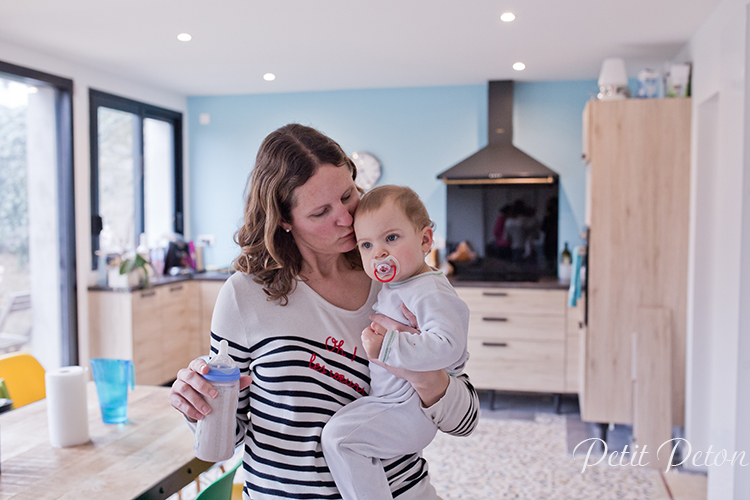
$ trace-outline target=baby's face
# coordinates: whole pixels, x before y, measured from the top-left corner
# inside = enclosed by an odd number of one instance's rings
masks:
[[[371,278],[382,282],[401,281],[424,271],[426,267],[424,258],[432,243],[432,230],[429,226],[418,231],[407,217],[395,203],[386,202],[383,206],[373,211],[359,214],[355,217],[354,228],[364,269]]]

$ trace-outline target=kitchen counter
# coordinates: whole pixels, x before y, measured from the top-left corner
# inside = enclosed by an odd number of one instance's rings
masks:
[[[449,279],[452,285],[457,288],[464,287],[499,288],[545,289],[546,290],[566,290],[570,286],[569,282],[562,282],[556,279],[546,278],[535,282],[513,281],[462,281],[451,275]]]
[[[564,290],[569,288],[569,282],[561,282],[557,279],[547,278],[534,282],[512,281],[462,281],[453,276],[448,278],[454,287],[510,288],[533,289]],[[173,276],[166,276],[158,279],[150,281],[150,287],[154,287],[172,284],[179,282],[194,280],[199,281],[225,281],[230,275],[229,273],[216,271],[206,271],[206,272]],[[133,292],[142,289],[142,287],[118,288],[117,289],[104,286],[95,285],[87,287],[89,291]]]
[[[174,276],[166,276],[150,280],[150,288],[155,287],[172,284],[179,282],[190,281],[194,280],[199,281],[225,281],[230,275],[229,273],[216,271],[208,271],[200,273],[185,274]],[[127,288],[113,288],[106,286],[93,285],[88,287],[89,292],[90,291],[132,292],[145,289],[139,286]]]

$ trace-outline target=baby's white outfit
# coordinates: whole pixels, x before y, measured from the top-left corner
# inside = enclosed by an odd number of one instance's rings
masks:
[[[379,460],[419,453],[427,446],[435,436],[437,427],[423,412],[419,397],[410,383],[393,375],[382,367],[370,362],[371,393],[341,408],[325,425],[321,438],[324,455],[329,469],[344,500],[384,500],[392,498],[384,470]],[[387,365],[417,371],[447,370],[450,375],[461,372],[468,358],[467,339],[469,307],[459,298],[447,278],[438,270],[417,275],[400,282],[384,284],[373,307],[375,311],[405,324],[410,324],[401,311],[402,302],[416,317],[421,334],[392,331],[386,333],[378,360]]]

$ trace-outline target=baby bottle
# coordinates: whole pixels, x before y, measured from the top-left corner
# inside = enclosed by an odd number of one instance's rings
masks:
[[[238,368],[232,359],[227,353],[228,345],[227,340],[221,340],[218,354],[208,360],[209,372],[202,376],[213,385],[219,395],[214,399],[208,398],[206,402],[211,408],[211,412],[197,423],[194,448],[196,457],[201,460],[209,462],[216,462],[226,460],[233,456],[235,448],[236,413],[239,395],[239,383],[240,373]]]

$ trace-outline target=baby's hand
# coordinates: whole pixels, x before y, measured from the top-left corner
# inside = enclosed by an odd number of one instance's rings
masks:
[[[366,352],[369,359],[378,359],[381,348],[384,338],[384,336],[387,331],[384,327],[377,323],[373,322],[372,324],[363,330],[361,338]]]

